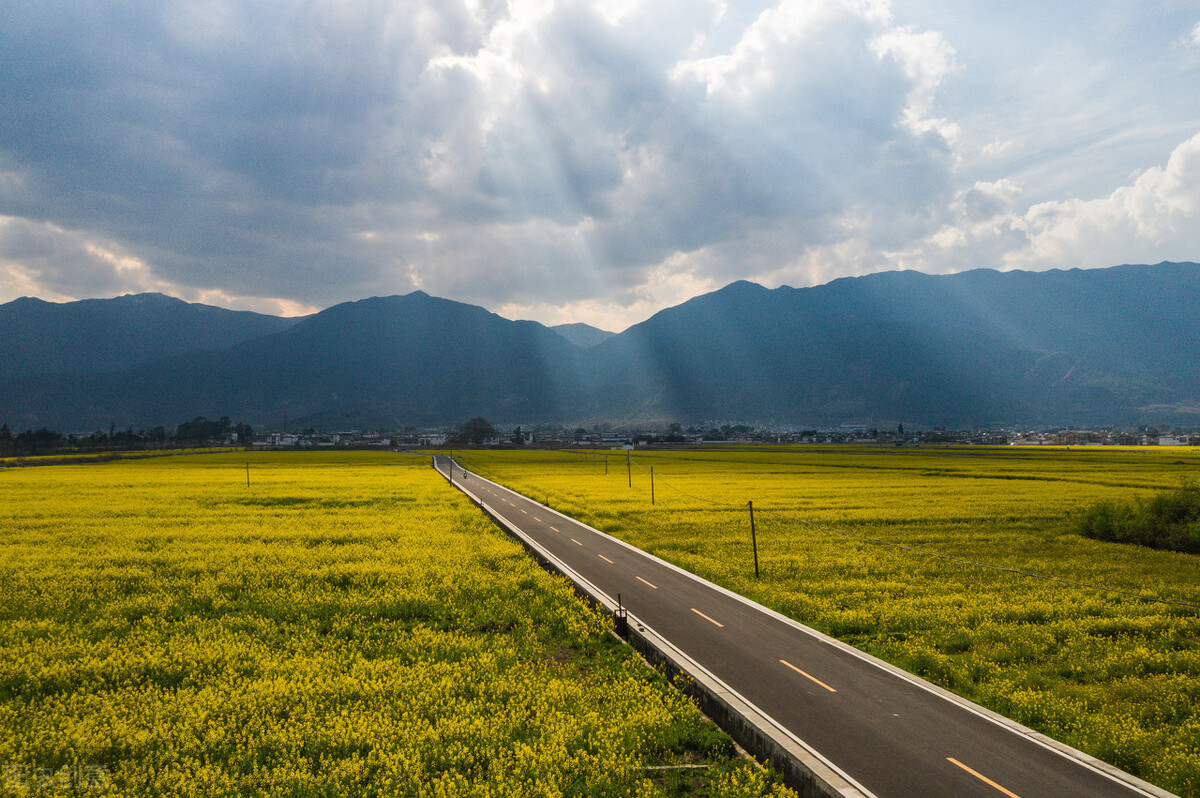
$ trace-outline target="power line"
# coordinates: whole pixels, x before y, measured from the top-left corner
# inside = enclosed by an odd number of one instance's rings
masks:
[[[801,524],[848,538],[924,556],[934,557],[972,566],[1065,585],[1103,593],[1128,597],[1147,602],[1200,610],[1200,604],[1178,600],[1145,595],[1131,591],[1099,586],[1011,567],[997,565],[886,540],[853,533],[826,525],[810,522],[798,517],[791,520]],[[730,512],[740,512],[741,508],[690,493],[663,479],[661,474],[656,474],[657,484],[664,485],[679,494],[696,501],[716,507],[725,507]],[[643,468],[648,467],[628,454],[628,462]]]
[[[725,503],[716,501],[691,494],[675,486],[668,481],[663,480],[661,476],[657,476],[658,483],[664,485],[678,493],[694,500],[716,506],[725,506]],[[732,513],[733,508],[730,508]]]
[[[874,544],[900,549],[912,553],[949,560],[960,563],[1018,575],[1106,593],[1126,596],[1149,602],[1200,609],[1200,604],[1139,594],[1131,591],[1103,587],[1010,567],[995,565],[939,552],[848,532],[832,527],[810,522],[797,518],[797,522],[809,527]]]
[[[655,477],[657,484],[664,485],[678,493],[694,500],[715,506],[723,506],[724,502],[719,502],[703,497],[697,496],[682,490],[667,480],[663,479],[661,473],[656,473]],[[635,458],[631,458],[631,462],[641,467],[645,467]]]

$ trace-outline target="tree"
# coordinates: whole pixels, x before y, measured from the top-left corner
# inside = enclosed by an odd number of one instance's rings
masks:
[[[14,440],[14,450],[19,453],[34,454],[48,452],[62,447],[65,441],[61,434],[43,427],[36,431],[28,430],[17,435]]]
[[[517,425],[512,435],[512,443],[515,445],[520,446],[524,445],[524,435],[521,427]]]
[[[232,426],[228,417],[223,417],[218,421],[209,421],[205,416],[199,416],[192,420],[180,424],[176,431],[176,439],[182,441],[190,441],[203,442],[219,438],[231,431]]]
[[[495,435],[494,427],[487,419],[480,417],[475,417],[462,424],[455,436],[455,441],[460,444],[479,445],[485,440]]]

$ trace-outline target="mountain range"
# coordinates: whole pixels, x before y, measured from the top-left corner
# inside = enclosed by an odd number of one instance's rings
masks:
[[[590,348],[616,335],[617,334],[582,323],[565,324],[555,325],[550,328],[572,343],[582,348]]]
[[[532,321],[511,321],[479,307],[418,293],[343,303],[300,319],[230,311],[151,294],[57,304],[26,298],[0,305],[0,419],[14,429],[45,426],[66,431],[172,425],[198,415],[224,416],[267,427],[380,428],[457,423],[481,415],[497,423],[732,420],[799,425],[841,424],[974,427],[1170,423],[1200,426],[1200,265],[1191,262],[1038,272],[976,270],[938,277],[909,271],[879,273],[800,289],[738,282],[668,309],[616,335],[580,324],[549,328]]]

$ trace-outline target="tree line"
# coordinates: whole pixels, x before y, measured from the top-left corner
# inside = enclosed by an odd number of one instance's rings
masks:
[[[171,428],[158,426],[148,430],[134,430],[132,425],[120,431],[112,423],[107,431],[99,429],[85,434],[63,434],[45,427],[35,430],[31,429],[14,434],[7,423],[0,424],[0,456],[22,456],[77,452],[174,448],[202,445],[207,443],[231,441],[241,445],[250,445],[253,441],[253,429],[247,424],[235,424],[227,417],[211,421],[202,415]]]

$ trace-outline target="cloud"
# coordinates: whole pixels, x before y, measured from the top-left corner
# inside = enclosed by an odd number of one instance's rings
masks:
[[[783,2],[762,12],[727,53],[699,54],[720,40],[723,11],[711,2],[670,4],[561,2],[348,4],[323,2],[269,8],[236,2],[150,4],[126,0],[64,16],[41,4],[26,3],[0,31],[0,92],[6,108],[4,155],[26,190],[4,192],[4,210],[13,216],[65,230],[97,230],[152,277],[143,282],[237,296],[287,296],[301,303],[425,287],[480,302],[570,301],[633,289],[680,254],[735,241],[783,222],[816,237],[847,205],[874,204],[878,194],[911,207],[946,189],[945,144],[924,120],[939,70],[936,38],[892,27],[883,2]],[[74,285],[63,262],[45,288],[82,296],[118,284],[95,258],[79,257]],[[911,196],[890,187],[912,174],[937,175],[916,181]]]
[[[958,138],[958,126],[945,119],[929,117],[938,89],[943,81],[955,68],[955,51],[937,31],[918,31],[913,27],[907,26],[890,30],[874,39],[870,45],[877,55],[894,57],[902,66],[912,84],[904,114],[904,123],[914,133],[936,132],[949,143]]]
[[[1090,200],[1073,199],[1022,206],[1020,186],[1011,181],[980,182],[959,194],[949,208],[946,223],[936,232],[897,251],[882,254],[883,268],[915,268],[935,272],[951,272],[974,266],[1038,269],[1195,260],[1200,247],[1200,132],[1175,148],[1164,166],[1149,168],[1129,184],[1119,187],[1108,196]]]
[[[151,289],[232,306],[295,312],[363,296],[421,290],[516,313],[625,326],[655,309],[737,278],[804,284],[896,266],[944,271],[975,265],[1047,264],[1055,258],[1107,266],[1105,251],[1179,251],[1192,240],[1181,205],[1187,185],[1169,186],[1186,153],[1103,201],[1030,189],[1030,163],[1060,163],[1041,151],[1031,156],[1028,132],[963,110],[962,85],[981,86],[975,38],[959,43],[932,24],[899,15],[886,0],[660,0],[420,0],[257,4],[242,0],[115,0],[63,12],[51,4],[16,0],[0,30],[0,300],[24,293],[73,298]],[[1123,249],[1100,248],[1104,224],[1120,224],[1132,243]],[[1064,122],[1039,107],[1021,109],[1051,130]],[[1072,239],[1072,225],[1094,233]]]
[[[698,277],[692,256],[677,254],[651,269],[641,284],[627,288],[602,300],[594,299],[575,300],[564,303],[535,302],[530,304],[510,303],[496,308],[496,312],[507,317],[517,319],[537,318],[547,324],[571,323],[583,318],[594,326],[617,332],[646,319],[662,308],[678,304],[698,295],[715,290],[722,285],[711,279]]]
[[[119,243],[82,231],[65,229],[48,222],[33,222],[18,217],[0,216],[0,293],[12,298],[30,295],[53,301],[68,301],[84,296],[111,296],[129,293],[156,292],[170,293],[188,301],[289,316],[309,314],[320,308],[283,297],[236,295],[221,290],[183,287],[164,281],[147,262],[129,253]]]
[[[1106,198],[1087,201],[1077,199],[1036,204],[1024,215],[1029,228],[1030,251],[1016,253],[1013,260],[1035,264],[1151,262],[1162,260],[1195,260],[1200,247],[1200,133],[1176,147],[1165,166],[1148,169],[1131,184],[1119,188]]]
[[[50,223],[38,223],[15,217],[0,217],[0,283],[14,293],[38,293],[55,297],[71,297],[80,292],[86,295],[110,295],[118,293],[158,290],[162,286],[152,275],[146,263],[122,250],[118,244],[92,237],[78,231],[69,231]]]

